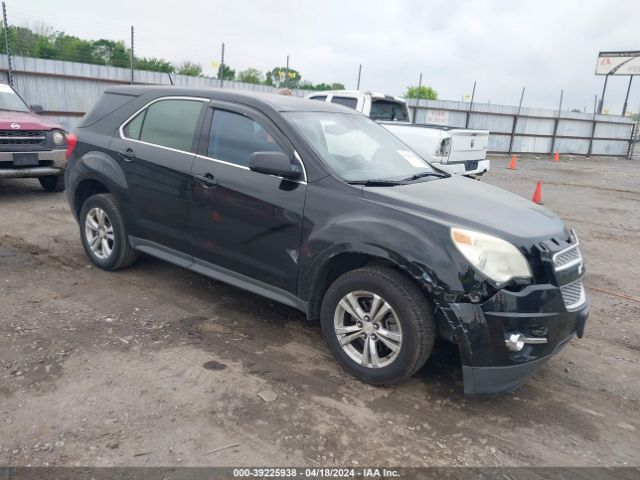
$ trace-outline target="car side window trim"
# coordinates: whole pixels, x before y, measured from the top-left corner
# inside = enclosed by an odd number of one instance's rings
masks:
[[[263,116],[256,113],[251,109],[242,105],[238,105],[231,103],[212,100],[209,106],[209,110],[205,118],[203,128],[201,134],[201,139],[206,139],[205,144],[207,144],[210,136],[210,130],[212,126],[212,118],[215,110],[224,110],[233,113],[245,116],[250,119],[259,123],[268,130],[273,130],[274,128],[264,122]],[[291,151],[295,160],[300,164],[304,178],[300,180],[285,179],[300,184],[306,185],[308,180],[306,169],[303,161],[295,148],[287,139],[286,149]],[[200,147],[196,157],[208,160],[249,171],[251,169],[246,166],[219,159],[203,154],[203,150]],[[287,138],[278,130],[277,137]],[[278,178],[286,179],[283,177],[272,175]],[[282,146],[281,141],[277,144]]]
[[[204,103],[210,102],[210,98],[201,97],[179,96],[166,96],[157,98],[149,102],[139,109],[125,120],[119,127],[118,131],[121,139],[155,147],[170,151],[181,153],[185,153],[191,155],[195,155],[195,152],[182,150],[147,142],[141,140],[128,137],[124,134],[124,128],[139,114],[153,104],[165,100],[185,100],[196,101]],[[198,131],[196,128],[196,135]]]

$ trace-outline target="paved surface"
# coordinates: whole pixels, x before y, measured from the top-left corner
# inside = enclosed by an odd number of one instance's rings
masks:
[[[90,267],[82,250],[77,229],[62,194],[44,194],[35,180],[0,181],[0,465],[378,465],[433,466],[456,465],[490,466],[509,465],[638,465],[640,461],[640,239],[640,163],[622,160],[566,159],[557,164],[546,158],[521,160],[517,171],[506,170],[507,159],[499,157],[483,180],[530,198],[537,180],[542,180],[544,205],[560,213],[580,234],[588,270],[586,284],[610,293],[590,289],[593,306],[585,337],[572,343],[515,393],[492,399],[463,398],[460,367],[455,351],[445,343],[438,344],[434,356],[415,377],[394,388],[375,388],[358,382],[339,368],[325,348],[318,325],[305,321],[301,313],[151,258],[142,258],[129,270],[110,274]]]

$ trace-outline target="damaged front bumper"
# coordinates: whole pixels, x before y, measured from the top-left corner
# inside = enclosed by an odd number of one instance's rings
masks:
[[[589,309],[589,300],[583,295],[580,305],[572,304],[568,310],[560,287],[548,284],[529,286],[518,292],[501,290],[484,303],[438,303],[436,311],[440,333],[458,345],[463,367],[464,393],[468,395],[492,395],[509,392],[526,382],[536,370],[566,345],[574,335],[582,337]],[[517,351],[512,348],[511,335],[519,335],[526,340]]]

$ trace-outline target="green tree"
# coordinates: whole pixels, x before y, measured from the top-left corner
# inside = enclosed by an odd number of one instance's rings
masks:
[[[281,88],[285,88],[294,89],[298,88],[301,80],[301,75],[297,70],[284,67],[277,67],[266,73],[266,77],[265,84]]]
[[[431,87],[427,86],[421,86],[419,90],[417,86],[411,86],[406,88],[408,89],[405,94],[405,98],[416,98],[425,99],[436,100],[438,96],[437,91]]]
[[[178,65],[176,69],[176,73],[183,75],[190,76],[202,76],[202,69],[201,65],[189,61],[185,61]]]
[[[233,81],[235,78],[235,70],[231,69],[228,65],[224,64],[218,68],[218,79]]]
[[[45,37],[41,37],[37,39],[32,52],[30,56],[38,58],[49,59],[53,59],[57,58],[57,54],[55,46],[49,38]]]
[[[123,41],[116,42],[111,40],[101,39],[93,42],[93,58],[98,63],[119,67],[130,67],[130,57],[131,53],[130,49],[127,49]]]
[[[99,63],[99,60],[95,59],[93,55],[93,47],[92,42],[85,40],[59,32],[53,41],[56,53],[55,58],[59,60],[92,63]]]
[[[261,71],[253,68],[247,68],[246,70],[240,71],[237,75],[236,80],[240,82],[248,83],[253,84],[261,84],[264,80],[264,76]]]
[[[175,70],[173,65],[169,62],[163,59],[151,57],[145,57],[141,58],[135,58],[135,68],[141,70],[153,71],[169,73],[173,73]]]

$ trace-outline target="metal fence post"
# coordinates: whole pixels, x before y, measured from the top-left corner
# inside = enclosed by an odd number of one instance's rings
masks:
[[[2,3],[2,8],[4,28],[4,32],[6,52],[8,61],[8,84],[13,87],[13,80],[12,63],[10,45],[8,38],[8,27],[6,9],[6,5],[4,1]]]
[[[592,122],[593,122],[589,143],[587,155],[587,157],[590,157],[592,153],[592,149],[595,132],[596,126],[596,114],[598,106],[598,95],[596,94],[594,98],[594,103],[593,118]]]
[[[516,132],[516,129],[521,110],[524,95],[525,91],[525,87],[522,88],[521,96],[517,112],[514,118],[511,135],[510,139],[509,152],[507,153],[511,154],[513,150],[514,137]]]
[[[131,73],[131,82],[130,82],[133,86],[134,82],[134,65],[135,61],[134,58],[134,28],[135,27],[131,26],[131,57],[130,61]]]
[[[553,153],[555,151],[555,147],[556,139],[561,113],[563,100],[563,96],[564,90],[562,89],[561,91],[559,104],[558,113],[555,120],[552,140],[551,149],[550,153]]]
[[[634,148],[636,141],[636,137],[640,138],[640,122],[637,122],[632,126],[627,153],[627,159],[633,159]]]

